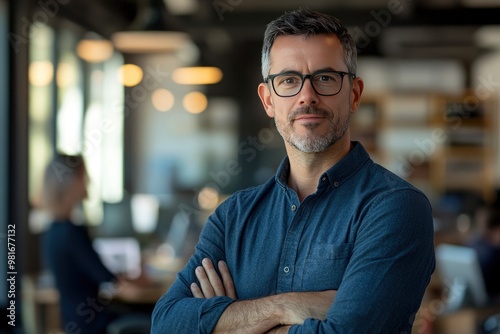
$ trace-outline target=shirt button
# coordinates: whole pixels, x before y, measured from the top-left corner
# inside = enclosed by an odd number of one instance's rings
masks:
[[[339,182],[337,181],[335,181],[334,184],[335,187],[339,187]]]
[[[291,207],[291,210],[294,211],[296,210],[296,205],[293,204]]]
[[[283,270],[286,274],[287,273],[291,270],[290,269],[287,265],[286,268],[285,266]]]
[[[322,179],[322,181],[326,181],[326,176],[323,176]]]

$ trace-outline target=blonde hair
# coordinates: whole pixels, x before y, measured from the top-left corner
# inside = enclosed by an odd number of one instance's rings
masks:
[[[75,204],[67,202],[73,189],[75,182],[86,176],[86,170],[83,158],[81,155],[76,155],[56,154],[46,168],[44,176],[43,194],[42,201],[43,207],[55,216],[58,216],[59,213],[72,209],[65,206]]]

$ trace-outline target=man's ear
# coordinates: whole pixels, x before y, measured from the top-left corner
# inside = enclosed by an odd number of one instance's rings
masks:
[[[363,90],[364,86],[364,82],[363,81],[360,77],[357,77],[353,79],[351,92],[350,96],[351,102],[351,108],[350,112],[353,113],[357,110],[361,102],[361,97]]]
[[[265,83],[260,83],[258,87],[258,94],[260,98],[264,108],[265,109],[268,116],[272,118],[275,116],[273,102],[271,97],[271,93],[269,89],[269,85]]]

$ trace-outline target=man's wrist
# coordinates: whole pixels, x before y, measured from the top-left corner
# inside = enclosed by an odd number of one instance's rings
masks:
[[[235,332],[238,328],[241,332],[242,328],[245,328],[244,333],[267,332],[273,328],[281,325],[284,318],[284,313],[281,304],[276,304],[274,296],[269,296],[256,299],[235,301],[228,306],[222,314],[212,333],[224,333]]]
[[[265,333],[268,334],[284,334],[288,333],[291,326],[277,326]]]
[[[302,322],[301,321],[294,312],[295,308],[292,306],[295,305],[294,299],[297,294],[292,292],[288,292],[290,293],[286,293],[270,296],[271,302],[275,305],[274,309],[276,318],[281,325],[289,325],[294,324]]]

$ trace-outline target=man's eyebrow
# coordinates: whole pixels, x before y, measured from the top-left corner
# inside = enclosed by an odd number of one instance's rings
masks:
[[[313,72],[313,73],[325,71],[341,71],[331,67],[324,67],[319,69],[318,69]]]
[[[281,71],[277,72],[277,74],[281,74],[292,73],[301,74],[301,72],[299,72],[299,71],[287,68],[283,69]]]
[[[288,68],[284,68],[284,69],[276,73],[277,74],[292,74],[290,73],[297,74],[304,74],[300,72],[299,71]],[[310,73],[308,74],[314,73],[326,71],[341,71],[343,70],[338,70],[329,66],[328,66],[326,67],[325,67],[317,69]]]

